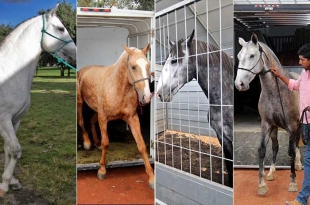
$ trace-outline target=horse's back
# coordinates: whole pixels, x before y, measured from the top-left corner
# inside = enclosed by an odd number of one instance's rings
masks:
[[[297,80],[298,79],[300,75],[297,73],[293,72],[289,72],[289,77],[290,79],[294,79]]]

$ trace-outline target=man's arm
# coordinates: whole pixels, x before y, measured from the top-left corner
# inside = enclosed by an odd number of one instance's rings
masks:
[[[287,85],[289,84],[289,81],[290,79],[280,73],[277,68],[271,68],[270,70],[272,71],[275,76],[279,78]]]

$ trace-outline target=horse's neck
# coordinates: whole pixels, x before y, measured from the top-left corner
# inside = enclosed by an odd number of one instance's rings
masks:
[[[22,75],[30,80],[26,82],[31,85],[33,77],[39,58],[41,52],[41,48],[40,44],[42,24],[37,22],[41,20],[41,16],[38,16],[27,21],[19,25],[5,40],[2,44],[0,48],[0,60],[1,58],[0,67],[0,84],[9,78],[14,78],[14,76],[18,76]]]
[[[116,84],[115,87],[120,93],[118,94],[120,94],[123,92],[129,92],[126,90],[134,88],[133,87],[129,82],[128,80],[129,75],[127,65],[127,54],[123,53],[115,64],[112,65],[111,70],[112,68],[110,75],[111,73],[110,77],[113,79],[120,79],[117,81],[121,83]],[[122,82],[121,80],[122,78]]]
[[[264,50],[265,52],[263,57],[264,67],[264,71],[268,71],[272,68],[276,68],[275,67],[279,70],[280,73],[286,76],[288,75],[288,71],[284,70],[278,59],[273,52],[273,51],[265,46],[264,45]],[[273,89],[274,89],[273,87],[277,84],[273,83],[269,83],[271,82],[275,82],[274,79],[275,78],[272,72],[268,72],[263,75],[260,75],[260,77],[261,83],[265,84],[268,83],[268,88]]]

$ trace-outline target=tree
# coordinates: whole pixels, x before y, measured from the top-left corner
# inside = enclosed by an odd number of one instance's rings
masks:
[[[56,14],[61,20],[63,24],[66,28],[74,41],[75,43],[76,41],[76,9],[71,7],[73,6],[65,1],[67,0],[63,0],[63,2],[59,4],[59,6]],[[65,66],[60,66],[56,59],[49,54],[45,52],[43,52],[40,57],[39,64],[41,66],[53,65],[58,64],[58,67],[60,67],[61,75],[62,76],[64,76],[64,72]],[[52,9],[47,9],[46,11],[42,10],[38,11],[38,14],[42,14],[50,11]],[[70,74],[70,68],[68,68],[68,77]]]
[[[154,9],[154,0],[78,0],[78,6],[81,7],[107,7],[109,8],[114,7],[120,9],[139,10],[146,10],[153,11]]]
[[[0,44],[4,39],[13,29],[13,27],[9,25],[1,24],[0,27]]]

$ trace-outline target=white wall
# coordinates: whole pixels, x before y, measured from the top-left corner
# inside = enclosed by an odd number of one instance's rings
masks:
[[[102,65],[107,66],[112,64],[116,62],[123,50],[122,44],[127,45],[127,38],[129,31],[125,28],[120,28],[116,27],[110,28],[105,28],[99,27],[93,28],[81,28],[77,27],[77,34],[78,38],[77,41],[78,45],[77,54],[78,58],[77,59],[77,64],[78,70],[87,65]]]

